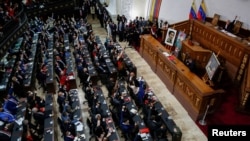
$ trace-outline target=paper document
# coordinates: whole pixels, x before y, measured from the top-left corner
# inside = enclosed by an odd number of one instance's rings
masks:
[[[82,131],[83,129],[83,124],[80,122],[78,120],[75,124],[76,126],[76,131]]]
[[[22,116],[21,118],[20,118],[14,121],[19,125],[19,126],[23,124],[22,123],[24,119]]]

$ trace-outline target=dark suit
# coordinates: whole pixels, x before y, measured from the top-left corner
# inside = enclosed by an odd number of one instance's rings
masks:
[[[68,135],[64,137],[64,141],[74,141],[74,136],[70,135]]]
[[[33,113],[33,117],[39,125],[43,127],[44,125],[44,120],[49,117],[49,113],[48,115],[47,113],[51,112],[49,111],[44,112],[46,113],[40,112]]]
[[[224,28],[225,28],[226,31],[231,32],[233,31],[235,20],[233,20],[233,21],[228,24],[229,25],[226,24]]]

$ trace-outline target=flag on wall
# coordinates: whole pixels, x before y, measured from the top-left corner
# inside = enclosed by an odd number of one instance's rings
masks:
[[[189,19],[197,19],[196,12],[195,0],[193,0],[193,1],[190,11],[189,15]]]
[[[151,2],[151,6],[149,18],[151,20],[153,20],[153,18],[158,18],[159,17],[159,13],[161,5],[162,0],[152,0]]]
[[[205,21],[206,17],[206,8],[204,0],[202,0],[199,8],[197,16],[198,20]]]

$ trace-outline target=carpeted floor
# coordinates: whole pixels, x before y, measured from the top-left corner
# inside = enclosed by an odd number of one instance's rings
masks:
[[[250,127],[250,115],[237,111],[237,107],[239,102],[239,91],[235,88],[231,88],[226,91],[225,98],[223,98],[223,100],[222,104],[217,111],[216,111],[212,114],[207,116],[205,119],[205,120],[207,123],[207,125],[203,126],[199,124],[199,121],[195,122],[204,133],[206,136],[208,133],[208,127],[214,125],[249,125]]]

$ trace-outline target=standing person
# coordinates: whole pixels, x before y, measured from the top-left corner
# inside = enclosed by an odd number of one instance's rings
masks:
[[[156,38],[158,37],[157,34],[157,28],[156,24],[153,24],[151,27],[151,35]]]
[[[112,31],[110,25],[110,21],[107,21],[106,28],[107,32],[108,36],[107,34],[108,38],[110,38],[112,37]]]
[[[92,16],[93,21],[95,18],[95,6],[92,4],[90,8],[90,12]]]
[[[13,91],[15,95],[19,98],[23,98],[27,96],[25,94],[24,91],[23,79],[21,78],[17,79],[19,78],[15,76],[13,76],[12,79],[11,83],[12,82]]]
[[[113,42],[116,42],[117,26],[113,21],[112,21],[110,25],[112,37]]]
[[[84,2],[82,6],[81,6],[79,10],[80,18],[86,19],[87,13],[87,8],[85,8]]]
[[[119,40],[121,43],[124,39],[124,31],[125,27],[123,26],[125,26],[123,22],[120,20],[118,22],[118,28]]]
[[[99,21],[101,25],[101,27],[105,27],[104,26],[103,20],[104,21],[103,17],[104,15],[103,16],[103,11],[101,7],[99,5],[97,8],[97,13]]]

